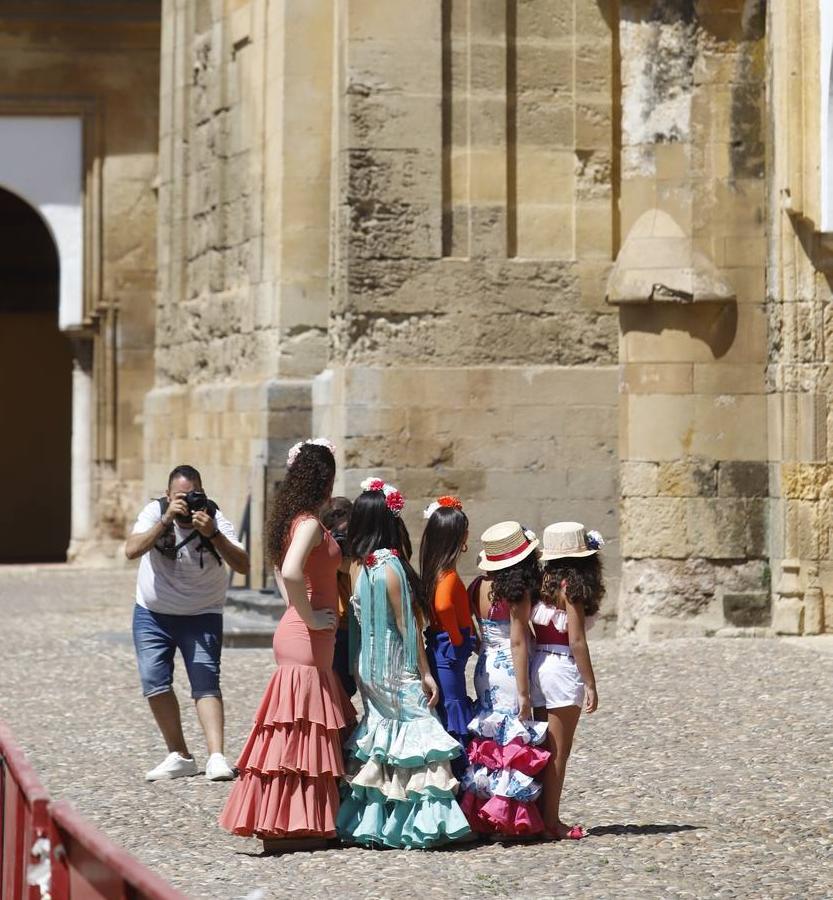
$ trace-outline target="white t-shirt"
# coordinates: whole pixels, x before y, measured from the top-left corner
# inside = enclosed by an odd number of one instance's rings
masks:
[[[199,538],[195,538],[178,552],[178,559],[169,559],[153,547],[141,557],[137,578],[136,603],[154,612],[177,615],[195,615],[207,613],[222,613],[226,594],[228,576],[226,566],[218,563],[214,555],[206,548],[202,553],[202,568],[200,564]],[[155,499],[141,511],[132,530],[133,534],[146,532],[162,519],[159,503]],[[217,527],[228,540],[242,548],[232,525],[218,509],[215,519]],[[182,527],[174,521],[175,541],[177,545],[194,530],[189,527]]]

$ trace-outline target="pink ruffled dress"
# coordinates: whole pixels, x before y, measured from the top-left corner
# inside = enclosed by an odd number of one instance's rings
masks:
[[[477,697],[475,716],[469,724],[469,730],[473,735],[467,749],[469,765],[462,780],[463,793],[460,804],[473,830],[483,833],[496,833],[511,836],[533,835],[544,831],[544,824],[536,804],[542,786],[537,778],[548,762],[551,753],[540,746],[547,738],[546,722],[520,721],[518,714],[520,708],[510,642],[510,615],[508,601],[498,600],[492,604],[488,618],[480,621],[482,640],[474,680]],[[481,579],[477,578],[469,588],[470,594],[476,599]]]
[[[219,820],[221,827],[237,835],[264,838],[335,837],[335,821],[339,806],[338,780],[344,773],[340,730],[356,721],[355,711],[332,668],[335,639],[335,631],[310,631],[291,605],[279,622],[272,642],[277,665],[255,715],[253,728],[237,762],[240,773]],[[304,571],[308,596],[314,609],[338,609],[336,574],[341,558],[340,549],[325,529],[323,542],[311,551]],[[290,539],[298,523],[309,516],[299,516],[292,524]]]

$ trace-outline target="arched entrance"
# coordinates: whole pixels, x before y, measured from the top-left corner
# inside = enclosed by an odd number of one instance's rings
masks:
[[[71,343],[58,327],[59,287],[59,261],[55,243],[39,212],[12,192],[0,188],[0,422],[4,426],[0,447],[0,483],[2,487],[0,523],[0,563],[64,561],[70,536],[70,504],[72,372]]]

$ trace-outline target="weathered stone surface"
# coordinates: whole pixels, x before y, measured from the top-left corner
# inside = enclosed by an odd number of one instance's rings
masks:
[[[820,634],[825,630],[824,625],[824,598],[820,587],[816,585],[806,590],[803,597],[804,609],[803,634],[812,635]]]
[[[315,380],[312,431],[331,435],[337,445],[339,467],[335,489],[350,494],[368,474],[378,474],[395,482],[409,498],[404,517],[415,539],[422,532],[422,509],[442,492],[463,496],[474,539],[489,525],[506,518],[517,518],[540,533],[547,523],[574,517],[601,531],[609,543],[605,553],[608,590],[607,612],[614,612],[618,593],[618,488],[615,469],[617,430],[616,370],[612,367],[583,372],[561,367],[425,367],[399,368],[347,366],[329,369]],[[465,570],[474,574],[474,558],[466,559]]]
[[[673,618],[688,618],[704,612],[714,598],[716,586],[716,576],[714,568],[706,560],[690,559],[675,561],[664,559],[647,559],[641,560],[625,558],[622,565],[622,584],[619,608],[619,629],[623,632],[631,631],[642,618],[649,615],[656,615]]]
[[[808,564],[833,560],[833,412],[827,399],[833,389],[830,240],[821,236],[816,9],[799,0],[802,29],[762,3],[673,0],[580,3],[534,0],[512,5],[357,1],[342,8],[322,0],[284,4],[163,2],[159,91],[155,80],[157,10],[136,2],[93,29],[101,3],[68,12],[72,27],[60,27],[48,3],[0,24],[12,113],[23,95],[62,115],[65,98],[96,97],[95,159],[87,160],[86,247],[103,247],[103,260],[87,259],[90,331],[95,334],[96,490],[100,531],[113,541],[174,461],[193,459],[239,510],[262,464],[272,479],[288,444],[309,433],[311,414],[339,437],[343,483],[352,490],[362,474],[378,466],[425,500],[440,487],[467,492],[477,521],[519,514],[539,526],[558,516],[591,519],[614,537],[607,552],[614,582],[618,550],[650,567],[693,557],[712,568],[713,598],[696,614],[720,625],[724,591],[756,592],[766,557],[797,556],[804,589]],[[604,304],[605,284],[614,266],[644,271],[651,301],[620,312]],[[823,628],[833,568],[820,568],[818,604],[805,601],[803,628]],[[692,291],[670,291],[651,253],[673,264],[680,246],[697,265],[676,265]],[[346,372],[335,394],[311,399],[309,381],[330,368]],[[639,221],[659,243],[628,259],[628,239]],[[290,404],[271,396],[275,378],[294,396],[293,379],[305,381],[306,398]],[[686,607],[686,590],[676,585],[671,606]],[[608,375],[619,362],[621,404]],[[615,543],[620,492],[623,524],[621,547]],[[143,64],[123,67],[126,53]]]
[[[622,499],[622,547],[624,557],[685,557],[689,552],[685,543],[686,527],[686,500],[666,497],[645,498],[633,497]]]
[[[639,619],[635,632],[636,636],[644,640],[653,641],[683,638],[695,638],[707,636],[707,628],[700,623],[680,618],[673,618],[654,615],[647,615]]]
[[[626,461],[621,464],[620,472],[622,497],[649,497],[656,496],[658,492],[658,473],[659,467],[656,463],[646,462],[630,462]]]
[[[724,609],[724,595],[729,594],[758,594],[768,587],[766,565],[763,560],[718,560],[691,558],[679,560],[665,559],[630,559],[626,557],[623,561],[618,626],[620,633],[629,633],[644,616],[657,616],[675,619],[691,619],[712,632],[725,624]]]
[[[736,593],[724,592],[723,597],[723,609],[726,620],[733,626],[742,627],[762,626],[769,625],[771,618],[771,595],[767,592],[758,592]]]
[[[768,464],[760,462],[724,461],[719,465],[718,480],[718,492],[721,497],[767,497],[769,490],[769,479]]]
[[[804,604],[800,599],[793,597],[777,597],[773,609],[772,627],[777,634],[798,635],[804,632]]]
[[[717,464],[709,460],[690,458],[660,464],[659,468],[657,486],[659,494],[677,497],[714,497],[717,491]]]

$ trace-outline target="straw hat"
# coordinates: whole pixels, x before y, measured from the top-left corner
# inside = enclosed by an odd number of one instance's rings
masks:
[[[601,536],[594,532],[587,533],[583,524],[575,522],[559,522],[548,525],[545,529],[543,535],[543,550],[541,560],[545,561],[568,557],[575,558],[585,557],[596,554],[603,543]]]
[[[495,571],[512,566],[524,559],[539,546],[539,541],[533,531],[525,531],[517,521],[507,521],[491,526],[479,538],[485,547],[478,555],[478,568],[484,571]]]

